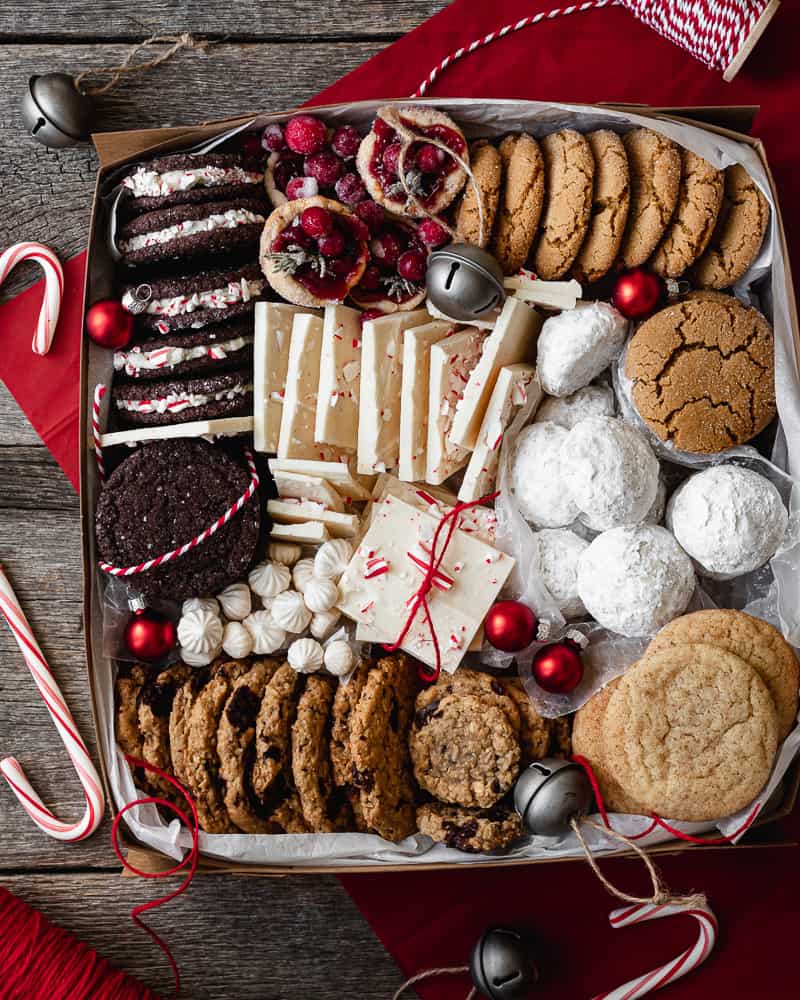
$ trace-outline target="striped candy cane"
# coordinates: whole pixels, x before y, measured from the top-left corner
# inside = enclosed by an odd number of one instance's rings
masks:
[[[76,770],[84,790],[86,806],[83,816],[77,822],[63,823],[44,804],[27,779],[23,769],[15,758],[9,757],[0,761],[0,771],[7,781],[23,807],[37,826],[57,840],[72,842],[81,840],[92,834],[101,822],[104,810],[104,797],[99,777],[66,703],[7,578],[0,566],[0,608],[18,644],[39,691]]]
[[[697,941],[672,960],[657,968],[640,976],[609,992],[598,994],[593,1000],[633,1000],[666,986],[690,972],[705,961],[715,945],[718,929],[716,917],[707,906],[654,905],[649,903],[635,905],[613,911],[609,917],[612,928],[617,929],[651,920],[678,915],[690,915],[698,921],[699,929]]]
[[[35,354],[44,355],[50,350],[58,319],[63,292],[64,278],[61,264],[54,252],[42,244],[34,242],[24,242],[12,246],[0,256],[0,286],[4,282],[9,272],[19,263],[24,260],[34,260],[41,265],[45,276],[45,293],[32,343],[32,350]]]
[[[102,450],[100,423],[100,406],[106,392],[106,387],[99,383],[95,388],[93,398],[91,420],[93,443],[99,479],[101,483],[105,482],[105,469]]]

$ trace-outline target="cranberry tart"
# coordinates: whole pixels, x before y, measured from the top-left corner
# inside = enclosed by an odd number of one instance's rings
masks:
[[[365,310],[389,313],[414,309],[424,300],[426,293],[427,248],[413,225],[392,217],[386,217],[381,225],[372,234],[369,240],[369,261],[359,282],[351,291],[350,298],[358,306]]]
[[[260,261],[263,272],[274,291],[288,302],[305,307],[323,307],[328,304],[342,302],[361,280],[368,262],[368,230],[365,224],[344,205],[331,199],[318,196],[290,201],[274,210],[266,221],[261,239]]]

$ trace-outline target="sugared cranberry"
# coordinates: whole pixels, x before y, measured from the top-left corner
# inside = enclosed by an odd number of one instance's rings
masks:
[[[285,147],[285,142],[283,129],[280,124],[274,123],[265,128],[261,137],[261,145],[266,151],[273,152],[279,151]]]
[[[325,257],[339,257],[343,252],[345,248],[346,242],[344,235],[339,229],[333,229],[329,232],[318,239],[318,244],[319,252]],[[312,211],[310,209],[305,211]]]
[[[334,152],[340,157],[344,159],[352,158],[356,155],[361,141],[361,137],[357,130],[351,125],[345,125],[338,128],[333,135],[331,142],[331,146]]]
[[[319,192],[319,185],[315,178],[307,177],[296,177],[289,181],[286,187],[285,194],[289,200],[294,200],[300,198],[315,197]]]
[[[417,152],[416,159],[416,163],[420,170],[426,173],[438,173],[445,159],[445,153],[437,147],[430,144],[424,144]]]
[[[365,270],[359,283],[359,287],[369,291],[375,290],[379,288],[381,275],[379,269],[373,264],[369,264]]]
[[[408,240],[405,247],[406,251],[417,251],[427,258],[427,250],[423,243],[418,239],[416,235],[412,235]]]
[[[273,167],[273,178],[275,185],[280,191],[285,192],[289,182],[294,178],[302,174],[302,159],[299,157],[286,151],[279,153],[278,158]]]
[[[366,225],[370,232],[375,232],[383,226],[385,219],[384,209],[374,201],[368,199],[358,203],[353,210],[358,217]]]
[[[374,237],[370,242],[370,249],[374,258],[384,265],[391,267],[395,265],[400,257],[403,249],[397,237],[391,232],[387,230]]]
[[[305,159],[304,168],[305,174],[316,179],[321,187],[330,188],[334,186],[342,171],[342,165],[340,160],[332,151],[325,150],[310,155]]]
[[[373,125],[373,130],[378,138],[382,141],[389,141],[394,137],[395,133],[393,128],[381,118],[376,118],[376,119]]]
[[[408,250],[399,257],[397,264],[398,273],[401,277],[410,281],[418,282],[424,280],[426,269],[426,259],[425,255],[415,250]]]
[[[347,173],[337,180],[335,186],[335,192],[338,199],[347,205],[354,205],[363,200],[367,197],[366,188],[358,175],[354,173]]]
[[[303,230],[307,235],[317,238],[330,232],[333,226],[333,218],[330,212],[326,209],[319,206],[311,206],[303,211],[300,217],[300,224]]]
[[[423,243],[432,248],[442,246],[450,240],[450,236],[446,229],[433,219],[423,219],[419,224],[417,228],[417,234]]]
[[[398,170],[399,157],[401,150],[401,144],[398,142],[394,142],[386,147],[382,155],[382,165],[387,174],[391,176],[397,176]]]
[[[285,140],[290,149],[298,153],[309,154],[315,153],[322,149],[326,142],[327,136],[327,130],[325,124],[319,119],[311,115],[301,114],[290,119],[285,128]]]
[[[381,318],[385,315],[380,309],[370,309],[364,311],[361,315],[360,320],[362,325],[366,322],[372,320]]]
[[[252,132],[245,133],[241,141],[241,151],[244,156],[250,158],[261,158],[263,155],[259,134]]]

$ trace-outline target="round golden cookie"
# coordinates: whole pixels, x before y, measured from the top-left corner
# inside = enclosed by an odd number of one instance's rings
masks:
[[[677,146],[665,136],[646,128],[637,128],[626,134],[622,140],[628,157],[631,185],[630,206],[626,230],[619,256],[619,264],[624,268],[638,267],[648,259],[662,238],[671,219],[677,201],[681,174],[681,157]]]
[[[595,167],[592,151],[586,137],[571,129],[565,129],[547,136],[541,142],[544,159],[547,189],[538,238],[533,251],[532,266],[539,279],[555,280],[564,276],[572,265],[585,239],[591,214]]]
[[[778,723],[778,738],[783,739],[794,726],[798,708],[798,685],[800,681],[800,670],[794,651],[779,631],[767,622],[737,610],[716,609],[693,612],[675,619],[663,628],[651,641],[647,653],[656,652],[686,643],[701,643],[720,648],[736,655],[750,665],[760,676],[770,693],[776,708]]]
[[[461,241],[483,247],[487,246],[491,237],[499,201],[502,175],[502,164],[500,152],[493,146],[482,139],[470,145],[470,158],[472,178],[468,180],[457,211],[456,222],[458,237]],[[481,240],[481,223],[476,186],[479,192],[483,211],[483,237]]]
[[[684,273],[704,252],[711,238],[719,213],[722,201],[724,181],[724,173],[716,169],[706,160],[688,149],[683,149],[681,153],[682,163],[682,178],[677,203],[673,217],[662,240],[649,262],[650,268],[662,277],[675,278]]]
[[[492,252],[499,262],[505,274],[514,274],[522,267],[528,256],[539,222],[543,206],[545,181],[544,162],[539,144],[529,135],[523,134],[505,136],[499,146],[503,176],[495,231],[491,246]]]
[[[717,647],[701,644],[686,644],[647,654],[625,674],[611,696],[605,714],[602,755],[612,777],[626,793],[640,802],[645,810],[670,819],[699,822],[717,819],[737,812],[753,800],[763,788],[769,776],[777,747],[777,719],[774,703],[761,678],[743,659]]]
[[[638,328],[628,347],[624,370],[632,385],[633,400],[642,419],[661,440],[670,442],[678,449],[710,455],[749,441],[765,428],[775,416],[774,353],[772,328],[762,314],[733,297],[714,293],[696,293],[659,311]]]
[[[765,235],[769,218],[769,202],[743,167],[737,164],[727,168],[725,172],[723,199],[717,222],[707,249],[694,266],[692,277],[695,285],[702,288],[729,288],[745,274],[757,256]]]
[[[595,174],[591,217],[586,237],[573,265],[572,273],[579,281],[589,283],[596,282],[609,271],[618,255],[628,216],[630,196],[630,178],[626,151],[620,137],[610,130],[598,130],[585,135],[595,160]]]

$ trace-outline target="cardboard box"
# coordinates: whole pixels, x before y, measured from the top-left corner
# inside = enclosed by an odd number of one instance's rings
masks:
[[[114,294],[114,268],[106,242],[106,204],[102,195],[121,167],[137,160],[198,146],[234,129],[245,128],[256,116],[264,123],[285,121],[293,114],[292,110],[272,115],[254,114],[192,126],[105,133],[93,136],[100,162],[89,233],[89,251],[84,306]],[[110,354],[83,338],[81,366],[80,452],[84,614],[87,665],[105,792],[114,809],[109,783],[109,763],[100,737],[97,684],[98,672],[112,669],[106,658],[98,654],[98,634],[101,624],[93,522],[98,485],[91,435],[92,390],[100,371],[110,370]],[[751,106],[672,108],[649,108],[643,105],[606,104],[596,108],[645,115],[655,120],[698,126],[712,133],[744,143],[753,149],[764,166],[776,205],[777,196],[763,143],[747,134],[758,109]],[[419,867],[413,862],[397,864],[282,865],[278,866],[243,864],[201,856],[199,870],[265,876],[410,870]],[[794,760],[781,785],[754,827],[783,818],[792,811],[800,785],[800,760]],[[128,846],[132,863],[148,872],[164,871],[175,861],[135,840],[123,826],[123,840]],[[800,356],[800,334],[782,219],[778,211],[776,221],[786,263],[785,276],[795,352]],[[322,106],[314,109],[323,116],[347,112],[371,113],[386,100]],[[498,859],[480,862],[482,866],[496,867],[580,859],[570,858]],[[438,98],[412,102],[445,108],[458,117],[458,108],[478,102]],[[650,848],[651,853],[679,853],[691,845],[674,841]],[[480,105],[492,112],[510,104],[518,110],[529,103],[486,100]],[[460,867],[457,863],[425,864],[425,870]]]

